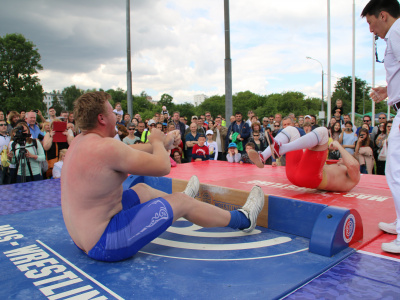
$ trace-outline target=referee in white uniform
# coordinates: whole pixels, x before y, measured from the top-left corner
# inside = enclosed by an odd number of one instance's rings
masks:
[[[376,103],[388,98],[388,105],[391,105],[397,113],[393,121],[392,129],[389,136],[387,160],[385,172],[388,184],[394,200],[397,217],[395,223],[379,223],[379,228],[389,233],[397,234],[397,239],[389,243],[382,243],[382,251],[394,253],[400,253],[400,151],[398,150],[400,147],[400,53],[400,6],[398,0],[371,0],[365,7],[360,16],[366,17],[371,32],[378,36],[386,41],[387,46],[384,59],[384,64],[386,71],[386,75],[387,87],[383,87],[373,88],[370,96]]]

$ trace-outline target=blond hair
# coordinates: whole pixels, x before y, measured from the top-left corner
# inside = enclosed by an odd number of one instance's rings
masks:
[[[67,149],[63,149],[59,151],[58,161],[60,161],[60,158],[63,154],[65,156],[67,152]]]
[[[101,91],[93,92],[86,93],[75,100],[73,114],[74,112],[74,120],[81,130],[91,130],[97,127],[97,116],[100,114],[106,114],[107,112],[105,104],[111,97],[108,93]]]

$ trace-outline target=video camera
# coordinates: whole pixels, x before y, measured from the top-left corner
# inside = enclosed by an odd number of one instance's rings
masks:
[[[15,126],[16,132],[14,136],[14,139],[15,143],[19,144],[20,146],[24,146],[26,143],[27,138],[28,138],[31,136],[30,133],[25,133],[25,128],[21,125],[16,127]]]

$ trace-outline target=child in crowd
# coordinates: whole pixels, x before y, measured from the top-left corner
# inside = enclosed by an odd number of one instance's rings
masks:
[[[209,149],[210,160],[217,160],[218,156],[218,149],[217,142],[215,141],[213,141],[213,131],[211,130],[207,130],[206,134],[207,140],[205,143],[205,144]]]
[[[122,107],[120,102],[117,102],[115,105],[115,109],[112,111],[116,114],[123,116],[124,113],[123,112]]]
[[[62,177],[61,176],[61,172],[63,164],[63,161],[67,152],[67,149],[61,149],[59,153],[59,161],[55,163],[53,168],[52,170],[52,174],[54,179]]]
[[[249,154],[248,156],[249,151],[254,150],[255,150],[255,144],[252,142],[248,142],[245,147],[246,153],[245,153],[241,156],[240,163],[241,164],[245,163],[248,164],[254,164],[249,158]]]
[[[249,155],[249,151],[254,150],[256,149],[256,145],[253,144],[255,143],[249,142],[246,145],[246,153],[243,154],[241,160],[240,158],[240,163],[243,164],[253,164],[254,166],[254,163],[250,160]]]
[[[334,114],[338,111],[340,114],[341,117],[344,113],[343,108],[343,103],[341,99],[337,99],[336,101],[336,105],[332,110],[332,114]]]
[[[233,142],[229,144],[228,148],[228,152],[226,157],[228,162],[233,163],[239,163],[241,158],[241,155],[238,151],[236,143]]]
[[[167,106],[162,106],[162,113],[161,111],[162,122],[165,118],[165,115],[167,115],[167,121],[169,117],[169,113],[166,107]]]
[[[209,152],[209,148],[205,145],[206,139],[204,134],[200,134],[198,138],[198,144],[195,144],[192,150],[192,162],[195,161],[202,161],[209,160],[210,157]]]

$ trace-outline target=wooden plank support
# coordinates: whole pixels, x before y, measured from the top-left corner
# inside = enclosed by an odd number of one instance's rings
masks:
[[[195,198],[195,199],[217,206],[229,211],[242,207],[248,198],[249,192],[245,191],[206,184],[200,184],[199,194]],[[268,195],[264,195],[265,203],[263,209],[259,215],[257,221],[257,225],[263,227],[268,228]],[[186,188],[188,181],[177,179],[172,179],[172,192],[182,192]]]

